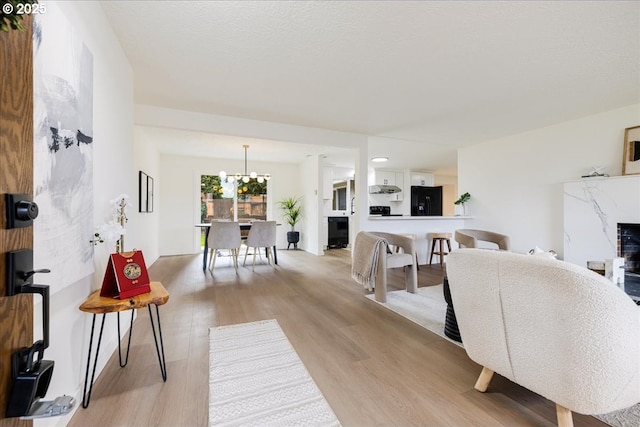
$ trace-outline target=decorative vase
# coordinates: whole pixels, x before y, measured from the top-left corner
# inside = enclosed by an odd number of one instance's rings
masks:
[[[457,216],[462,216],[466,215],[466,211],[465,204],[456,204],[454,210],[454,214]]]

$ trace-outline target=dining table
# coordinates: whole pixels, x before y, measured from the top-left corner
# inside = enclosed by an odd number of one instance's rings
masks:
[[[208,243],[208,239],[211,226],[211,223],[197,223],[194,227],[204,228],[205,230],[204,248],[203,253],[203,270],[206,270],[207,266],[208,250],[209,248]],[[240,222],[239,224],[241,230],[250,230],[253,222]],[[273,252],[274,262],[277,266],[278,263],[277,258],[277,254],[276,245],[273,245]]]

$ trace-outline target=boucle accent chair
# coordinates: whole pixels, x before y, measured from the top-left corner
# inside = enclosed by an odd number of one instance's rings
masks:
[[[484,393],[495,372],[556,403],[558,426],[573,426],[571,411],[589,415],[602,414],[628,407],[640,402],[640,308],[623,291],[600,275],[576,265],[552,259],[499,251],[476,249],[461,249],[452,251],[447,262],[448,280],[465,349],[471,359],[484,367],[474,388]]]
[[[458,243],[461,248],[478,248],[478,241],[483,241],[493,243],[497,245],[500,250],[510,250],[510,238],[506,235],[490,231],[471,229],[460,229],[455,231],[454,240]]]
[[[405,285],[407,292],[416,293],[417,289],[417,264],[414,240],[406,236],[390,233],[361,231],[356,236],[352,253],[352,278],[370,290],[375,289],[375,300],[381,302],[387,302],[387,268],[405,267]],[[403,253],[394,253],[389,249],[389,245],[402,248]]]

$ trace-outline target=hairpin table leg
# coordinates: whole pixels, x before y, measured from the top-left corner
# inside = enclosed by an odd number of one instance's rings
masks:
[[[95,374],[101,341],[105,320],[106,314],[107,313],[103,314],[99,335],[94,361],[89,389],[87,394],[87,388],[90,365],[93,340],[94,334],[96,314],[93,314],[90,342],[88,352],[86,372],[83,393],[83,399],[82,404],[83,408],[87,408],[89,405]]]
[[[164,350],[160,319],[159,313],[159,309],[157,305],[155,305],[156,311],[156,315],[158,326],[158,331],[160,346],[160,348],[158,344],[158,337],[156,334],[153,318],[151,307],[151,305],[148,305],[150,320],[152,328],[158,359],[160,365],[161,373],[164,382],[167,378],[166,362]]]
[[[119,363],[120,367],[125,367],[128,362],[130,346],[132,333],[133,329],[133,325],[135,310],[131,310],[131,319],[129,333],[128,342],[125,360],[124,364],[122,363],[121,344],[120,321],[120,312],[117,312],[117,319],[118,341]]]

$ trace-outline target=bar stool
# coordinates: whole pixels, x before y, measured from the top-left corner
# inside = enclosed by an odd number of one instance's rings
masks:
[[[398,233],[401,235],[409,238],[415,241],[417,239],[417,235],[415,234],[408,234]],[[416,265],[418,271],[419,269],[419,265],[417,251],[415,256],[416,258]],[[400,249],[397,245],[394,252],[398,253],[401,248]]]
[[[447,255],[451,252],[451,244],[450,240],[453,234],[449,233],[428,233],[428,236],[432,241],[430,258],[429,259],[429,265],[433,264],[432,263],[432,259],[434,255],[438,255],[440,260],[440,266],[443,267],[444,256]],[[447,244],[448,252],[444,250],[444,241]],[[438,247],[436,252],[436,243]]]

